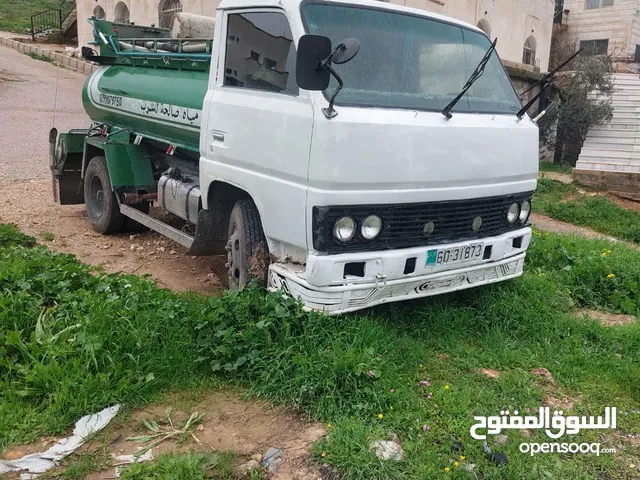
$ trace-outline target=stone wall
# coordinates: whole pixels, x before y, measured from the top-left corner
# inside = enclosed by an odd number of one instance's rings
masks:
[[[634,54],[636,45],[640,43],[640,18],[638,18],[639,0],[615,0],[613,5],[596,8],[586,9],[586,0],[564,0],[564,9],[570,11],[564,16],[563,21],[568,27],[568,35],[572,38],[578,40],[590,40],[609,39],[609,54],[629,56]]]

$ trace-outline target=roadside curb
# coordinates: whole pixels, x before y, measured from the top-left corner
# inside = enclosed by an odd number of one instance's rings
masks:
[[[54,61],[59,65],[84,74],[88,75],[99,68],[99,66],[92,64],[81,59],[73,58],[63,54],[55,52],[37,45],[22,43],[13,39],[4,37],[0,37],[0,44],[16,50],[24,54],[32,53],[46,57]]]

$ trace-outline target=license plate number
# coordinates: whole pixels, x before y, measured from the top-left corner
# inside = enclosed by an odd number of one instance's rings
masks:
[[[426,268],[435,267],[460,262],[478,259],[482,257],[483,251],[483,244],[481,243],[447,249],[433,249],[427,251],[426,262]]]

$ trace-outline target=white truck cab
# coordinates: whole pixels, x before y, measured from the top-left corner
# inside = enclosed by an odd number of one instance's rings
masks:
[[[226,183],[248,193],[259,216],[270,256],[267,281],[269,290],[281,290],[301,300],[306,307],[333,313],[347,312],[378,304],[438,294],[505,280],[521,275],[531,235],[528,219],[538,171],[538,128],[528,117],[517,117],[521,104],[496,53],[490,54],[483,73],[448,113],[442,111],[463,89],[492,44],[485,34],[474,26],[425,11],[369,0],[223,0],[218,9],[208,89],[204,102],[200,141],[200,190],[207,193]],[[230,277],[240,279],[240,243],[228,242]],[[345,57],[328,62],[320,68],[323,55],[333,52]],[[331,109],[329,104],[339,82],[343,84]],[[203,209],[208,209],[211,196],[202,195]]]

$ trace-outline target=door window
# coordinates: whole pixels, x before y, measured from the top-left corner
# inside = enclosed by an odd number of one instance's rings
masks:
[[[228,16],[228,26],[225,65],[224,85],[229,86],[256,89],[292,95],[298,95],[298,89],[295,79],[295,60],[296,54],[291,31],[286,17],[283,13],[271,12],[258,12],[254,13],[232,14]]]

